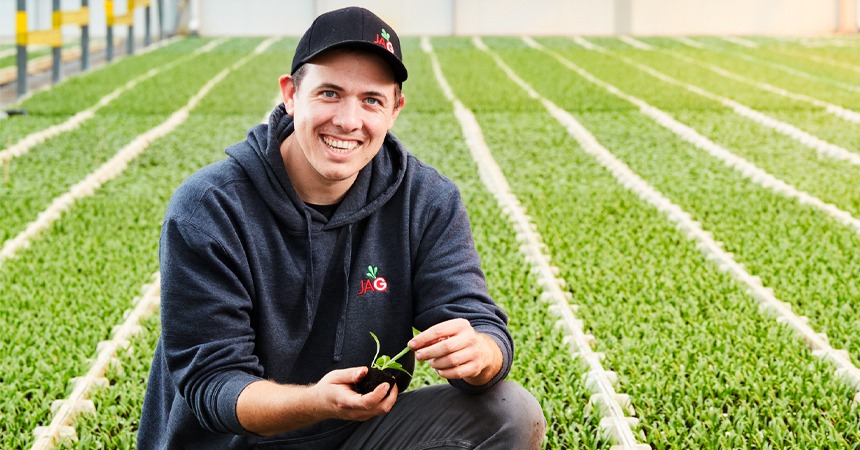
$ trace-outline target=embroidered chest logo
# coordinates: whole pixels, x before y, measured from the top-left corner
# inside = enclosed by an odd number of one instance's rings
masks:
[[[361,289],[358,295],[362,295],[368,292],[386,292],[388,285],[384,277],[377,276],[378,272],[378,267],[368,266],[366,275],[368,279],[360,281],[361,285]]]
[[[391,42],[389,41],[390,35],[385,29],[381,29],[381,33],[376,35],[374,42],[376,44],[386,48],[389,52],[394,53],[394,48]]]

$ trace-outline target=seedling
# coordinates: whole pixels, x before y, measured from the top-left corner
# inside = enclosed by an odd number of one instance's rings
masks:
[[[392,358],[386,355],[379,356],[380,350],[380,342],[377,336],[373,332],[369,332],[376,344],[376,352],[370,365],[368,372],[363,379],[356,383],[355,390],[361,394],[365,394],[371,392],[380,384],[385,383],[389,383],[389,393],[396,381],[396,377],[393,371],[399,371],[411,376],[409,372],[403,368],[397,360],[407,354],[411,350],[408,346]],[[413,327],[413,335],[417,335],[419,331]]]
[[[411,350],[408,346],[406,347],[399,353],[392,358],[386,355],[378,356],[380,351],[380,343],[377,337],[374,333],[370,332],[370,333],[376,344],[376,353],[373,361],[370,367],[380,370],[392,369],[401,371],[410,376],[409,372],[402,368],[402,365],[396,361]]]

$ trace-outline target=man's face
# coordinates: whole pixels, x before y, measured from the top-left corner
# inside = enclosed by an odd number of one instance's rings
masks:
[[[382,145],[386,132],[392,128],[404,101],[402,95],[399,106],[394,104],[396,83],[390,68],[382,58],[373,54],[335,49],[322,54],[306,65],[305,72],[297,89],[290,76],[281,77],[280,82],[287,112],[293,116],[295,129],[287,148],[285,163],[292,179],[298,177],[294,182],[300,196],[307,201],[304,194],[319,189],[347,190],[359,172],[376,154]]]

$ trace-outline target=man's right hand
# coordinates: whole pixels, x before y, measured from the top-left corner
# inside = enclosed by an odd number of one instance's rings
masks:
[[[384,383],[376,387],[372,392],[362,395],[354,391],[353,385],[365,377],[368,371],[367,367],[359,367],[331,371],[310,389],[323,400],[323,404],[331,406],[331,418],[361,421],[367,420],[378,415],[388,413],[394,405],[398,395],[398,390],[396,384],[387,397],[389,383]]]
[[[388,393],[389,384],[384,383],[368,394],[362,395],[354,391],[353,385],[365,376],[368,369],[364,366],[331,371],[313,386],[282,385],[265,380],[258,381],[250,384],[241,392],[237,404],[237,414],[240,424],[248,431],[265,437],[294,430],[328,419],[363,421],[389,412],[396,401],[398,394],[397,385]]]

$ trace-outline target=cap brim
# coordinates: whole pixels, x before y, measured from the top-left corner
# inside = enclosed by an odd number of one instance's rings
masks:
[[[377,44],[361,40],[341,42],[318,51],[309,55],[302,60],[293,71],[297,70],[300,66],[305,64],[326,51],[338,48],[359,48],[370,51],[382,57],[388,63],[392,70],[396,82],[401,83],[407,79],[408,73],[405,66],[399,58],[385,48]]]

